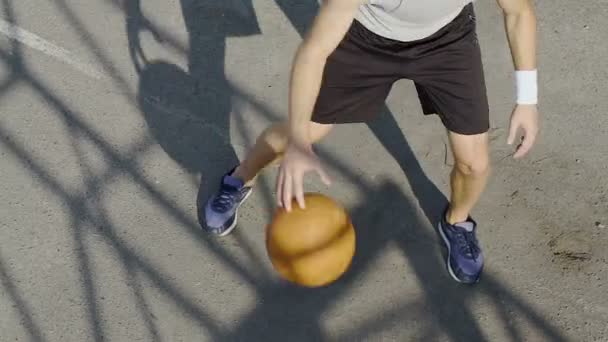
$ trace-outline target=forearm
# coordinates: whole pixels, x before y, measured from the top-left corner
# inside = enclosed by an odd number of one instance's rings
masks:
[[[499,0],[503,9],[505,16],[505,27],[515,70],[516,92],[516,103],[528,105],[537,104],[538,99],[537,78],[536,44],[536,19],[531,0]]]
[[[520,10],[505,13],[505,25],[514,66],[516,70],[535,70],[537,67],[536,62],[536,17],[531,4],[527,3]]]
[[[305,46],[301,46],[295,56],[290,81],[289,104],[289,132],[291,140],[299,143],[308,144],[310,140],[308,126],[321,85],[326,59],[315,55],[309,52]]]
[[[533,0],[497,0],[505,14],[505,26],[515,69],[516,93],[516,101],[517,105],[512,113],[509,134],[507,140],[508,144],[518,143],[514,156],[517,160],[527,154],[533,146],[538,130],[538,113],[537,109],[538,97],[536,49],[536,18],[532,4]],[[518,132],[523,130],[523,138],[521,142],[516,140],[521,137]]]

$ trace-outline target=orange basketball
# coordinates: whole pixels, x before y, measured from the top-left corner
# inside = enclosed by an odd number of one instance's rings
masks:
[[[305,194],[306,209],[301,209],[295,200],[290,213],[281,208],[276,211],[272,221],[267,228],[266,237],[266,246],[269,257],[274,268],[283,278],[300,285],[308,287],[317,287],[329,284],[338,279],[350,266],[355,250],[355,232],[347,211],[332,199],[320,194]]]

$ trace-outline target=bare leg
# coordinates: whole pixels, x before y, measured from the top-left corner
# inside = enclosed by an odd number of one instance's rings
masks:
[[[487,133],[475,135],[463,135],[449,132],[449,138],[453,155],[454,153],[455,164],[451,174],[451,195],[450,206],[446,218],[449,224],[453,224],[466,221],[471,211],[485,188],[489,174],[490,174],[488,137]]]
[[[254,146],[249,152],[246,157],[236,169],[232,175],[243,180],[248,186],[252,185],[260,171],[270,164],[278,160],[287,146],[288,140],[288,130],[287,123],[283,122],[269,126],[258,138]],[[330,131],[333,125],[327,125],[310,122],[309,129],[310,138],[313,143],[317,142],[327,135]]]

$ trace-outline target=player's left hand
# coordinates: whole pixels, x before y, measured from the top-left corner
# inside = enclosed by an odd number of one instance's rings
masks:
[[[522,141],[516,146],[516,151],[513,157],[517,159],[524,157],[530,150],[534,144],[539,131],[539,113],[536,105],[520,105],[515,106],[511,118],[509,134],[507,143],[511,145],[516,142],[517,135]],[[523,132],[519,135],[520,130]]]

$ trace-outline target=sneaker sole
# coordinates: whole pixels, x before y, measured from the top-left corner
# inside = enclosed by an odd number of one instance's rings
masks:
[[[251,189],[245,196],[241,201],[236,210],[235,211],[235,218],[233,222],[223,233],[217,235],[220,237],[223,237],[228,235],[229,234],[233,231],[237,224],[238,218],[238,211],[241,205],[245,203],[245,202],[249,197],[253,191],[253,189]]]

